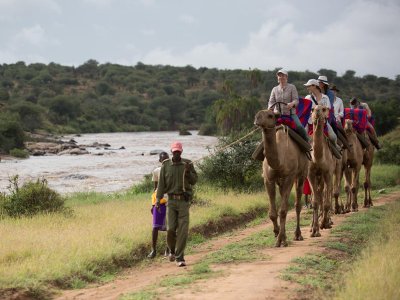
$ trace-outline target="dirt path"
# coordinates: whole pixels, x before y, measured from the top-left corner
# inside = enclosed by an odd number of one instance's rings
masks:
[[[261,259],[254,261],[231,264],[217,265],[212,267],[214,271],[222,271],[223,275],[197,281],[183,288],[172,289],[158,288],[157,293],[158,299],[246,299],[301,299],[302,295],[297,295],[299,286],[291,282],[285,281],[279,278],[282,271],[288,267],[294,258],[303,256],[307,253],[318,253],[324,251],[323,243],[329,238],[331,230],[323,230],[321,238],[309,238],[309,227],[302,227],[303,241],[295,241],[287,248],[266,248],[261,251],[261,255],[272,258],[268,260]],[[231,243],[238,242],[255,233],[263,230],[272,231],[272,224],[268,220],[261,224],[248,228],[237,230],[230,235],[216,238],[205,243],[195,250],[194,254],[185,256],[189,266],[182,268],[177,268],[174,264],[161,259],[152,263],[148,266],[129,269],[112,282],[79,290],[72,290],[64,291],[58,299],[117,299],[123,295],[144,290],[153,290],[151,286],[157,286],[166,276],[188,274],[196,263],[200,262],[208,255]],[[378,206],[399,198],[400,192],[397,192],[374,199],[374,205]],[[339,224],[351,214],[333,216],[334,227]],[[293,220],[296,213],[292,210],[288,215],[288,220]],[[287,235],[291,238],[293,232],[289,231]],[[365,210],[361,207],[360,211]]]

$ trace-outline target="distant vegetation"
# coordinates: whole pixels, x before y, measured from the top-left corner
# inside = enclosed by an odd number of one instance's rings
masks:
[[[74,133],[134,131],[179,130],[180,128],[199,129],[204,134],[227,134],[251,127],[254,114],[258,109],[265,106],[271,90],[276,83],[275,70],[266,71],[256,70],[220,70],[213,68],[176,67],[157,65],[153,66],[140,63],[134,66],[123,66],[109,63],[101,64],[94,60],[90,60],[80,66],[76,67],[63,66],[55,63],[46,64],[36,63],[27,65],[23,62],[0,65],[0,151],[6,153],[15,148],[22,148],[26,137],[25,132],[45,131],[55,133]],[[380,135],[388,132],[398,124],[400,96],[400,74],[393,80],[373,75],[356,77],[354,71],[348,69],[343,76],[338,76],[334,70],[322,69],[317,72],[324,75],[341,90],[340,95],[347,105],[349,97],[354,96],[367,100],[375,113],[377,131]],[[306,72],[290,72],[289,81],[297,86],[300,96],[307,95],[303,85],[308,79],[318,77],[317,73]]]

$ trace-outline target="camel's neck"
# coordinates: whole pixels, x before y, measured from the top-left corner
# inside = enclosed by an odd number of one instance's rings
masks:
[[[351,145],[350,149],[348,149],[348,159],[354,159],[356,156],[357,147],[359,142],[357,137],[355,133],[353,132],[349,134],[346,134],[347,139],[349,144]]]
[[[269,166],[273,169],[277,170],[281,168],[281,162],[280,164],[278,153],[276,139],[276,128],[266,129],[264,127],[263,132],[263,139],[265,156],[267,160]]]
[[[324,135],[323,130],[324,126],[324,122],[320,121],[318,121],[315,126],[315,124],[314,124],[313,143],[313,154],[314,158],[318,161],[323,159],[324,153],[324,146],[323,148],[324,142]]]

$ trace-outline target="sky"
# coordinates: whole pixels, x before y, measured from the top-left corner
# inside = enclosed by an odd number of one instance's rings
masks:
[[[79,66],[91,59],[104,63],[112,63],[133,66],[140,62],[152,65],[162,65],[203,67],[223,69],[250,69],[271,70],[282,67],[288,70],[316,72],[321,69],[332,69],[342,76],[347,69],[355,71],[357,77],[371,74],[394,79],[400,72],[400,0],[322,0],[318,1],[302,0],[282,1],[258,0],[66,0],[0,0],[0,64],[22,61],[26,63],[57,63],[62,65]]]

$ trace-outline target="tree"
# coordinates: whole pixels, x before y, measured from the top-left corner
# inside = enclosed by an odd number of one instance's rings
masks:
[[[20,124],[19,118],[17,114],[12,114],[8,113],[0,112],[0,152],[9,153],[9,151],[15,148],[24,148],[24,143],[25,137],[24,132]]]
[[[257,88],[259,84],[261,81],[261,74],[260,70],[256,69],[252,69],[254,70],[251,70],[249,75],[251,84],[251,88]]]
[[[213,105],[213,112],[215,116],[215,120],[220,132],[224,135],[243,130],[244,129],[252,127],[254,116],[261,107],[260,103],[254,98],[244,98],[236,97],[234,98],[217,100]]]
[[[42,107],[31,102],[26,101],[22,101],[10,107],[10,110],[19,114],[20,119],[22,123],[23,129],[27,131],[33,131],[42,127],[43,123],[43,115],[44,111]]]
[[[67,124],[71,118],[73,119],[79,116],[80,111],[80,107],[78,99],[72,97],[66,96],[57,96],[50,101],[49,109],[52,114],[51,116],[53,121],[58,124]]]

